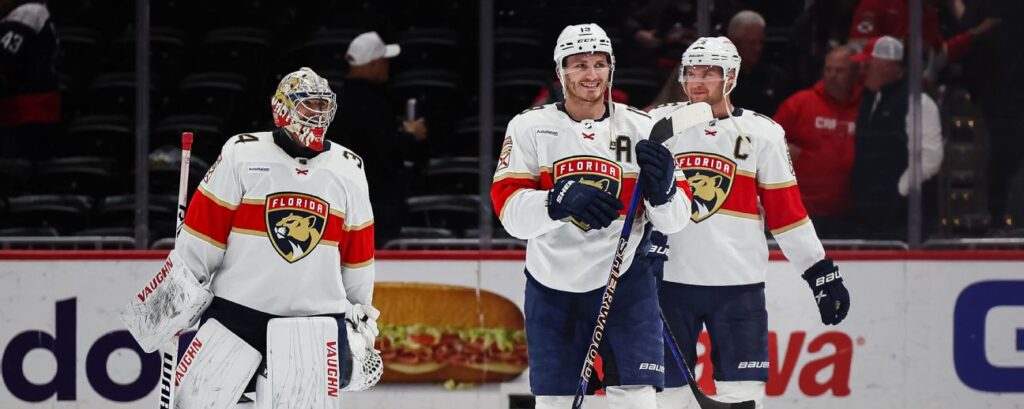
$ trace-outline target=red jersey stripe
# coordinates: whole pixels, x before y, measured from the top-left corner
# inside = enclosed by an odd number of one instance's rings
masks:
[[[185,226],[196,233],[211,240],[223,248],[226,244],[233,220],[236,214],[235,210],[227,207],[225,203],[214,197],[203,189],[198,189],[194,195],[189,205],[184,222]]]
[[[263,201],[249,200],[245,200],[239,205],[233,222],[232,227],[239,229],[263,233],[267,232],[265,208]],[[337,212],[332,211],[329,216],[321,238],[322,241],[336,242],[340,240],[344,226],[344,218],[339,216]]]
[[[738,174],[734,177],[733,184],[727,198],[720,209],[751,215],[760,215],[757,205],[757,196],[758,192],[755,179],[752,177],[742,174]]]
[[[677,178],[676,183],[676,187],[682,191],[686,196],[688,200],[692,202],[693,198],[692,191],[690,186],[685,178]]]
[[[759,187],[758,190],[761,197],[762,204],[765,210],[766,224],[770,230],[775,230],[795,223],[807,217],[807,213],[802,202],[798,186],[794,184],[783,188],[775,189]]]
[[[241,229],[266,233],[266,223],[263,203],[251,203],[247,201],[243,201],[239,206],[232,226]]]
[[[343,267],[348,268],[358,268],[370,264],[373,260],[375,255],[374,240],[374,226],[371,221],[369,224],[354,227],[348,226],[351,230],[343,228],[340,241],[338,246]]]
[[[510,197],[515,193],[521,189],[540,189],[540,183],[536,178],[531,175],[514,174],[516,175],[508,175],[492,182],[491,197],[493,208],[500,219],[505,205]]]

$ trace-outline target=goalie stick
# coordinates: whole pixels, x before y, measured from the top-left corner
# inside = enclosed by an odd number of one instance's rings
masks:
[[[159,409],[174,409],[175,372],[178,362],[178,348],[180,333],[175,335],[161,346],[159,352],[161,356],[161,363]],[[182,135],[182,153],[178,195],[178,207],[176,217],[175,239],[179,235],[183,227],[187,205],[187,193],[190,157],[193,134],[185,131]]]
[[[600,343],[618,280],[621,274],[621,268],[631,232],[635,214],[641,199],[641,187],[642,179],[638,179],[634,188],[629,206],[626,212],[623,229],[620,235],[607,284],[604,292],[595,327],[580,376],[580,382],[575,393],[572,408],[581,409],[593,369],[594,361],[597,356]],[[659,143],[663,143],[677,133],[691,126],[714,119],[710,106],[706,102],[687,105],[672,113],[669,117],[656,121],[650,132],[649,140]]]

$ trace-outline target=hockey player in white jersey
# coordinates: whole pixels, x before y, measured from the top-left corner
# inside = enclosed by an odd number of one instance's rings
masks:
[[[706,124],[692,127],[665,141],[693,190],[692,225],[683,231],[668,235],[668,243],[673,250],[664,265],[663,281],[659,290],[663,311],[688,363],[696,362],[696,344],[703,325],[709,331],[718,401],[730,402],[754,400],[757,407],[762,408],[768,372],[768,333],[764,289],[768,252],[764,231],[765,223],[786,256],[808,282],[823,323],[833,325],[843,321],[849,307],[849,296],[836,266],[828,259],[802,204],[782,128],[766,115],[733,106],[728,93],[738,85],[740,58],[734,45],[725,37],[701,37],[682,54],[680,81],[684,92],[692,102],[709,102],[716,119]],[[666,390],[658,395],[658,408],[698,407],[678,368],[666,372]],[[650,112],[653,118],[662,118],[687,103],[661,105]],[[652,241],[665,240],[655,232]]]
[[[337,101],[326,80],[306,67],[283,77],[271,102],[276,128],[273,132],[244,133],[229,138],[193,196],[179,237],[157,285],[140,294],[122,318],[145,349],[152,350],[175,332],[191,326],[192,316],[201,311],[201,326],[176,369],[175,408],[340,408],[339,391],[366,389],[380,378],[380,359],[372,349],[378,312],[372,307],[374,274],[373,217],[361,158],[344,147],[324,140],[324,135],[334,115]],[[213,297],[205,311],[200,301],[174,305],[181,300],[208,300]],[[186,314],[163,314],[176,309]]]
[[[645,256],[634,257],[646,221],[667,232],[677,232],[687,224],[690,210],[689,188],[665,147],[646,140],[653,123],[645,112],[609,100],[615,61],[610,39],[596,23],[567,26],[558,38],[554,53],[555,71],[562,84],[566,102],[527,109],[509,122],[491,188],[492,203],[505,229],[515,237],[527,240],[525,312],[531,387],[538,409],[570,408],[580,375],[623,223],[625,209],[639,176],[645,201],[631,235],[623,264],[630,267],[618,281],[601,345],[609,405],[614,408],[653,408],[655,389],[663,387],[663,348],[654,279]]]

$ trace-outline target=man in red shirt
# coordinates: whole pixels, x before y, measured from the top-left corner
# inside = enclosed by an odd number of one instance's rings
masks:
[[[876,37],[887,35],[900,39],[906,39],[909,28],[909,6],[907,0],[862,0],[855,11],[849,34],[849,42],[854,43],[865,43]],[[943,52],[951,63],[959,61],[972,51],[976,37],[983,35],[1002,22],[999,18],[987,17],[978,25],[946,39],[942,34],[939,27],[938,7],[931,1],[926,1],[923,7],[922,32],[925,46],[930,50]]]
[[[860,87],[857,83],[858,73],[857,64],[851,59],[855,52],[850,48],[842,46],[833,49],[826,55],[822,79],[811,88],[799,91],[782,102],[773,119],[785,129],[791,153],[794,169],[800,183],[802,199],[809,215],[813,217],[843,217],[849,210],[850,179],[854,157],[854,136],[860,101]]]

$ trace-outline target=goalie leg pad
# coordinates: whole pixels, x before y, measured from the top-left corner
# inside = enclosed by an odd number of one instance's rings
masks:
[[[340,393],[347,375],[344,358],[349,355],[345,321],[329,317],[303,317],[299,318],[276,318],[269,321],[267,329],[267,381],[274,409],[333,409],[340,408]],[[266,396],[258,393],[257,401],[264,404]]]
[[[194,325],[213,299],[213,294],[200,283],[192,272],[187,269],[183,260],[175,251],[171,251],[162,268],[131,301],[120,310],[119,315],[121,320],[145,352],[150,353],[157,350],[162,344],[180,331]]]
[[[175,409],[228,409],[237,404],[247,384],[259,365],[262,358],[261,354],[215,319],[209,319],[202,325],[180,361],[175,374],[176,384]]]

